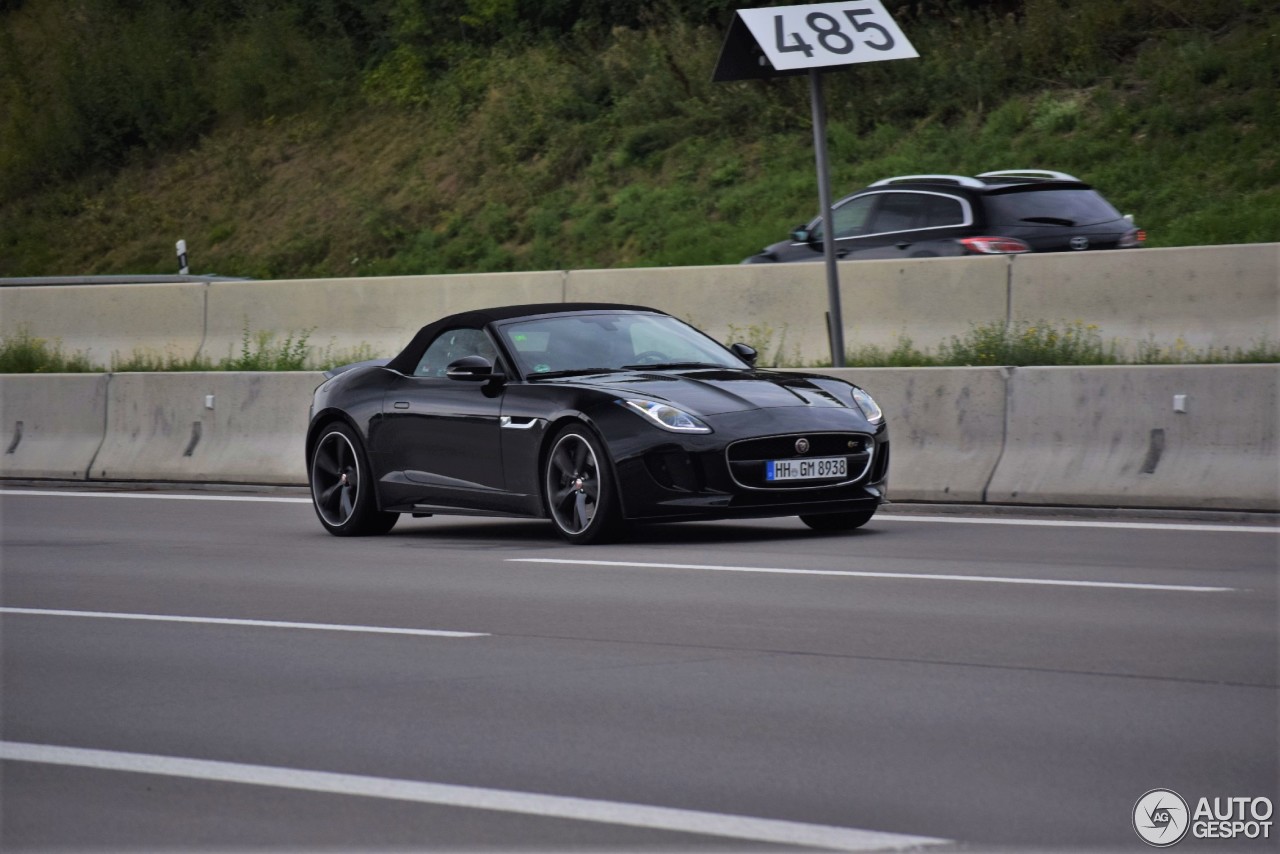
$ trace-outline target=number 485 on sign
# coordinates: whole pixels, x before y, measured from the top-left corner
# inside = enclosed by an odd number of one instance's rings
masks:
[[[840,2],[745,10],[739,10],[739,14],[775,69],[780,71],[846,65],[856,63],[915,58],[918,54],[879,0],[851,0]]]

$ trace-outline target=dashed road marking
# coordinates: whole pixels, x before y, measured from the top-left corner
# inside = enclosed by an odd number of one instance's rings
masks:
[[[593,560],[582,560],[555,558],[508,558],[507,562],[514,562],[588,566],[691,570],[704,571],[869,578],[913,581],[917,580],[932,581],[993,583],[999,584],[1121,589],[1201,593],[1234,592],[1235,588],[1222,587],[1142,583],[963,575],[906,573],[866,571],[784,568]]]
[[[891,851],[950,843],[947,839],[636,804],[419,781],[146,754],[0,741],[0,760],[46,764],[177,777],[187,779],[273,787],[294,790],[476,809],[767,843],[845,851]]]
[[[234,626],[258,628],[276,628],[342,632],[458,638],[488,637],[487,633],[466,632],[442,630],[277,621],[246,619],[150,614],[8,607],[0,607],[0,614],[86,618]]]

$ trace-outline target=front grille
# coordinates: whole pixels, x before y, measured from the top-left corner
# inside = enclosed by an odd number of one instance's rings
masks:
[[[726,448],[726,456],[731,477],[741,486],[751,489],[785,490],[821,488],[855,483],[865,477],[874,457],[874,441],[871,436],[860,433],[798,433],[787,435],[738,441]],[[780,481],[772,482],[766,480],[767,462],[771,460],[798,460],[839,456],[846,457],[848,475],[840,479]],[[804,453],[798,453],[796,446],[797,440],[804,438],[809,442],[809,449]]]

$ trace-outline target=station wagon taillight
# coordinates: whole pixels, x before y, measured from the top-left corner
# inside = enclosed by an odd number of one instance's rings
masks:
[[[1137,229],[1133,229],[1126,232],[1120,239],[1118,243],[1118,248],[1134,248],[1143,246],[1147,237],[1145,230]]]
[[[1016,254],[1030,252],[1032,248],[1023,241],[1015,238],[990,236],[980,236],[959,239],[959,243],[971,254]]]

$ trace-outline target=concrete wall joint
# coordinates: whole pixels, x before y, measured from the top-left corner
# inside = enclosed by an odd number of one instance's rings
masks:
[[[1000,371],[1004,386],[1002,421],[1002,427],[998,450],[995,463],[989,472],[981,494],[981,503],[988,503],[988,497],[991,484],[1000,468],[1008,443],[1010,424],[1010,411],[1013,403],[1012,398],[1013,377],[1017,368],[1013,366],[1004,366]]]
[[[93,468],[106,442],[111,416],[111,384],[115,374],[109,371],[105,376],[105,400],[103,410],[102,436],[85,469],[84,480],[88,481],[93,479],[92,474]]]

